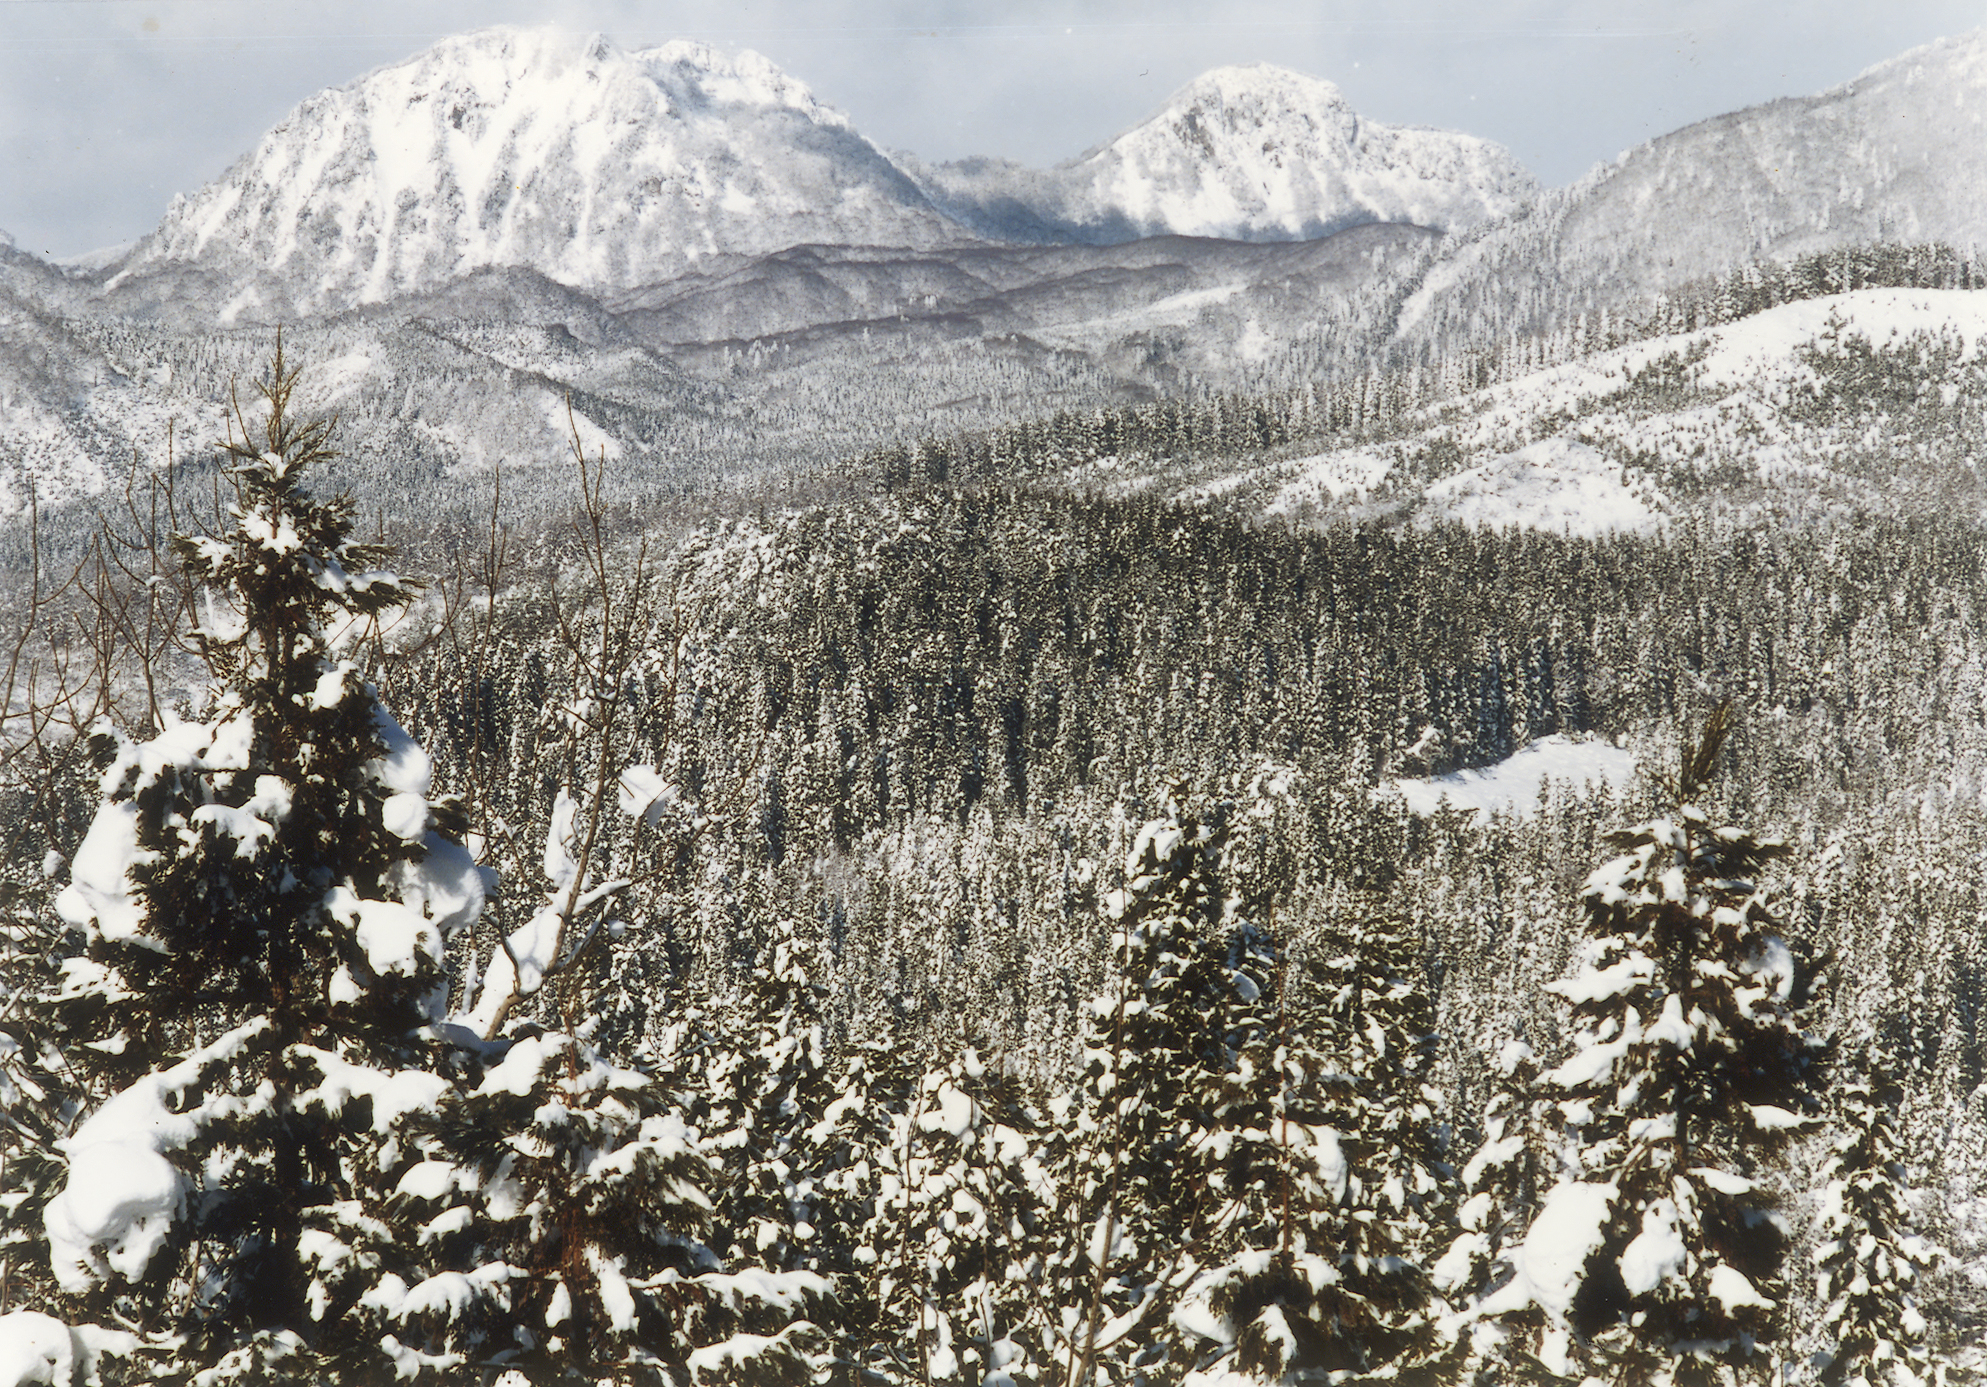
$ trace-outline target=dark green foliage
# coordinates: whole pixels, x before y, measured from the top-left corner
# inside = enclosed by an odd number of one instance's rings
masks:
[[[1918,1305],[1918,1278],[1937,1261],[1937,1249],[1913,1231],[1906,1176],[1893,1111],[1897,1096],[1896,1057],[1864,1049],[1834,1086],[1835,1129],[1823,1175],[1814,1260],[1820,1275],[1817,1294],[1827,1349],[1820,1379],[1831,1387],[1856,1381],[1870,1385],[1944,1382],[1949,1365],[1933,1356],[1928,1322]]]
[[[1607,1189],[1607,1211],[1571,1305],[1571,1322],[1604,1370],[1647,1383],[1714,1384],[1756,1367],[1766,1345],[1783,1334],[1785,1226],[1766,1187],[1771,1153],[1819,1116],[1814,1046],[1799,1022],[1796,963],[1756,885],[1759,872],[1787,849],[1738,828],[1715,827],[1699,806],[1731,727],[1728,707],[1708,717],[1701,738],[1683,744],[1673,815],[1610,836],[1621,855],[1596,871],[1583,895],[1588,943],[1581,972],[1551,988],[1571,1005],[1574,1053],[1540,1081],[1561,1096],[1562,1119],[1576,1132],[1577,1166],[1568,1178]]]

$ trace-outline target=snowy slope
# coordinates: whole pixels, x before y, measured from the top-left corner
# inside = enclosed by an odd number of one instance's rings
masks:
[[[546,29],[495,29],[460,37],[304,102],[217,182],[175,203],[126,264],[112,294],[135,278],[191,268],[237,280],[223,316],[326,311],[421,292],[487,266],[524,266],[563,284],[609,290],[656,282],[718,256],[758,254],[805,242],[932,246],[959,237],[900,171],[834,111],[756,53],[730,57],[685,41],[631,54],[605,40]]]
[[[1300,456],[1194,482],[1181,496],[1254,497],[1267,514],[1299,518],[1370,513],[1375,507],[1485,527],[1518,527],[1577,535],[1653,531],[1689,507],[1708,503],[1777,506],[1807,495],[1831,504],[1891,506],[1947,474],[1977,466],[1977,413],[1987,406],[1987,291],[1874,289],[1787,304],[1725,325],[1638,342],[1440,402],[1409,418],[1402,441]],[[1449,459],[1431,476],[1429,459]]]
[[[1789,259],[1807,252],[1878,242],[1945,242],[1962,250],[1979,239],[1987,216],[1987,30],[1909,51],[1838,87],[1810,97],[1784,99],[1710,119],[1655,139],[1446,250],[1403,305],[1399,331],[1405,339],[1457,346],[1486,324],[1521,333],[1557,325],[1604,306],[1639,304],[1655,294],[1761,259]]]
[[[1505,454],[1431,484],[1424,493],[1423,520],[1447,520],[1484,528],[1528,528],[1591,537],[1614,532],[1646,533],[1660,527],[1662,511],[1652,503],[1655,489],[1646,483],[1638,490],[1622,476],[1622,469],[1586,443],[1556,436]]]
[[[1514,448],[1557,421],[1573,420],[1563,429],[1612,457],[1634,456],[1645,469],[1742,457],[1764,479],[1807,454],[1824,458],[1853,442],[1815,416],[1815,401],[1832,387],[1816,370],[1816,357],[1837,345],[1860,341],[1879,353],[1947,340],[1958,350],[1948,369],[1964,374],[1987,345],[1987,291],[1875,289],[1791,303],[1718,327],[1648,340],[1494,386],[1431,412],[1429,421],[1468,455]],[[1666,368],[1682,373],[1681,391],[1652,406],[1648,378]]]
[[[972,160],[920,170],[926,188],[943,208],[984,232],[1026,240],[1112,242],[1166,234],[1258,241],[1311,239],[1366,222],[1399,222],[1448,231],[1510,212],[1537,193],[1536,181],[1504,148],[1476,137],[1431,129],[1388,126],[1360,119],[1332,83],[1266,64],[1212,69],[1176,94],[1157,114],[1107,143],[1051,171],[1034,171],[1000,160]]]

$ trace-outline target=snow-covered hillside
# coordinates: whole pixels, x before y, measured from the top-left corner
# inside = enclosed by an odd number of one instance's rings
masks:
[[[1817,96],[1784,99],[1705,120],[1632,149],[1565,189],[1550,192],[1511,217],[1451,246],[1403,305],[1398,329],[1406,339],[1458,346],[1487,324],[1518,334],[1551,327],[1600,308],[1644,303],[1650,296],[1762,259],[1788,260],[1802,253],[1876,242],[1945,242],[1962,250],[1978,241],[1987,220],[1987,30],[1913,49]]]
[[[1484,139],[1447,131],[1389,126],[1361,119],[1332,83],[1267,64],[1213,69],[1182,89],[1159,112],[1130,130],[1056,169],[1041,172],[1000,160],[970,160],[923,170],[922,179],[938,204],[983,232],[1020,239],[1113,242],[1167,234],[1259,241],[1311,239],[1366,222],[1400,222],[1450,231],[1509,213],[1537,193],[1537,182],[1505,149]]]
[[[189,268],[229,281],[224,316],[312,313],[422,292],[486,266],[525,266],[565,284],[605,290],[655,283],[715,257],[757,255],[807,241],[927,247],[958,237],[896,166],[798,82],[752,52],[731,57],[690,41],[629,53],[607,40],[544,29],[496,29],[446,40],[423,53],[302,103],[219,181],[174,202],[160,227],[138,247],[111,290],[148,275]]]
[[[1520,377],[1425,409],[1398,442],[1305,455],[1194,483],[1185,495],[1255,494],[1269,514],[1294,517],[1363,514],[1381,506],[1435,520],[1586,535],[1658,529],[1669,515],[1715,496],[1779,508],[1808,497],[1882,507],[1935,481],[1940,468],[1969,467],[1971,426],[1987,402],[1987,291],[1874,289],[1786,304],[1726,325],[1651,339]]]

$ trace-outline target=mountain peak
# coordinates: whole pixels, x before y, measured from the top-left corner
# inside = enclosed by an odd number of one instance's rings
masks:
[[[923,171],[924,184],[936,203],[977,230],[1021,239],[1117,242],[1164,234],[1256,241],[1311,240],[1371,221],[1405,223],[1447,231],[1506,214],[1537,194],[1537,182],[1506,150],[1484,139],[1443,131],[1385,125],[1360,118],[1334,83],[1270,64],[1212,68],[1181,88],[1150,118],[1053,170],[1039,173],[992,161],[968,161]]]
[[[1284,99],[1324,105],[1347,105],[1341,89],[1329,80],[1265,62],[1220,66],[1204,72],[1182,87],[1169,102],[1169,106],[1184,99],[1213,97],[1223,100],[1250,99],[1274,92]]]
[[[1203,73],[1175,92],[1153,116],[1067,162],[1067,168],[1120,158],[1133,149],[1150,158],[1174,143],[1216,159],[1242,151],[1222,148],[1224,144],[1249,143],[1253,134],[1349,144],[1359,136],[1360,120],[1337,86],[1329,81],[1267,63],[1221,66]]]
[[[1958,63],[1973,67],[1987,60],[1987,26],[1962,33],[1939,38],[1881,61],[1865,69],[1848,82],[1820,94],[1826,96],[1852,93],[1855,86],[1868,79],[1884,77],[1922,67],[1929,62],[1937,64]]]
[[[661,281],[715,256],[765,253],[808,241],[930,246],[958,237],[898,168],[797,81],[755,52],[728,55],[702,43],[680,41],[630,53],[603,36],[546,27],[500,27],[446,39],[419,54],[304,101],[221,179],[175,204],[126,266],[127,274],[193,267],[258,281],[235,311],[260,316],[330,311],[432,289],[478,269],[516,265],[575,288],[620,290]]]
[[[842,112],[818,101],[806,85],[754,50],[745,49],[731,55],[698,40],[674,40],[635,55],[653,70],[667,69],[708,93],[714,100],[745,106],[783,107],[800,112],[818,123],[845,128],[850,124]]]

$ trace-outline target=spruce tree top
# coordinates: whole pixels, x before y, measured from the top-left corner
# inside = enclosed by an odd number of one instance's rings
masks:
[[[315,683],[328,656],[324,632],[343,619],[372,617],[409,601],[415,591],[393,574],[375,568],[390,552],[385,546],[360,542],[353,536],[353,508],[348,498],[316,499],[301,484],[306,473],[337,455],[329,444],[335,421],[320,417],[298,422],[290,408],[300,371],[288,369],[279,338],[268,381],[257,385],[269,411],[258,429],[237,407],[238,436],[223,445],[237,493],[232,532],[216,536],[180,536],[175,549],[194,582],[235,599],[235,621],[210,619],[196,637],[217,679],[231,689],[259,691],[268,700],[307,693],[305,680]]]

